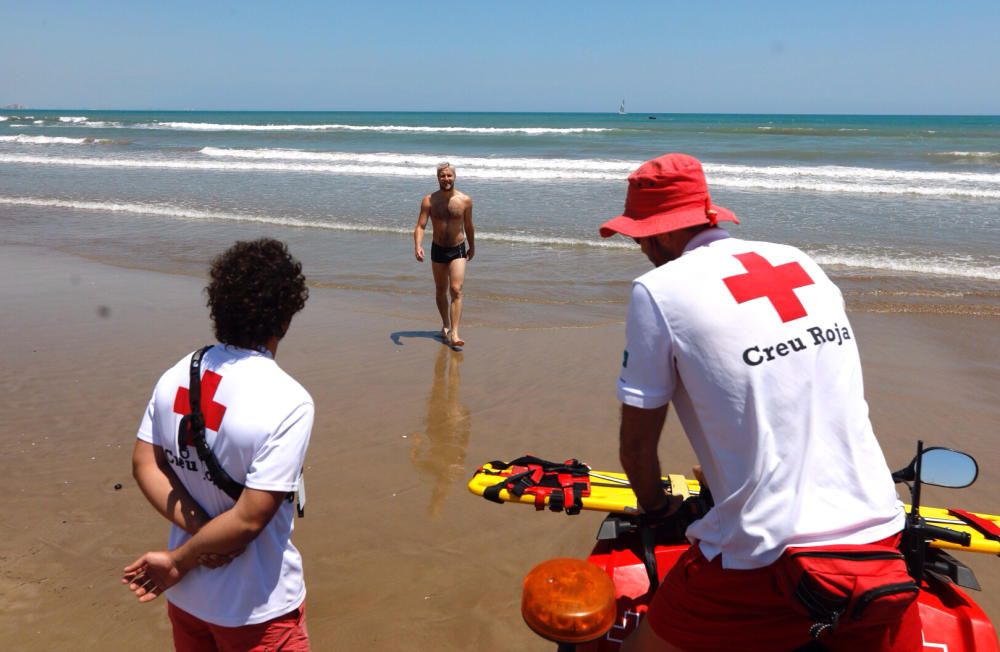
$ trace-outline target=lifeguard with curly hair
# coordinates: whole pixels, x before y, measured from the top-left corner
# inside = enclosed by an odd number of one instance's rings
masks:
[[[176,650],[309,650],[304,614],[305,589],[301,556],[291,541],[295,508],[290,498],[298,488],[314,416],[314,404],[308,392],[274,362],[278,345],[309,296],[301,266],[282,243],[271,238],[236,243],[212,262],[207,293],[217,344],[184,357],[160,377],[140,425],[133,454],[133,475],[150,504],[172,524],[167,550],[146,553],[124,568],[123,582],[142,603],[166,594]],[[193,385],[199,400],[191,401]]]

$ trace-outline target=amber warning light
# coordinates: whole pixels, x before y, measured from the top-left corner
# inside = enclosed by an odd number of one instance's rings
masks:
[[[558,558],[543,562],[531,570],[525,577],[522,595],[522,615],[525,621],[534,632],[547,639],[559,643],[581,643],[597,639],[606,633],[614,623],[616,612],[614,584],[608,575],[598,567],[584,560],[568,558]]]

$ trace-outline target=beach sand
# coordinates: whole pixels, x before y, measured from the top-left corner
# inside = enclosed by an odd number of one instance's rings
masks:
[[[586,556],[601,518],[594,512],[572,517],[511,505],[498,506],[466,493],[465,481],[479,463],[529,453],[550,458],[578,457],[597,468],[618,469],[615,383],[623,341],[622,322],[583,326],[536,314],[520,329],[517,305],[486,309],[468,293],[465,352],[452,352],[433,338],[438,329],[429,271],[425,298],[317,288],[278,350],[277,361],[312,393],[317,415],[306,470],[310,498],[306,518],[297,520],[294,538],[305,559],[308,624],[315,650],[552,650],[524,626],[519,614],[521,577],[536,563],[554,556]],[[213,341],[200,278],[121,268],[41,248],[4,246],[0,248],[0,328],[6,339],[0,393],[0,441],[6,499],[0,508],[5,541],[0,549],[0,641],[17,650],[172,649],[164,599],[139,605],[119,583],[120,569],[144,550],[163,548],[168,526],[147,504],[131,476],[130,455],[139,419],[160,372],[198,346]],[[967,450],[981,462],[978,484],[963,491],[930,490],[927,503],[997,513],[1000,490],[1000,403],[1000,323],[997,319],[946,315],[856,313],[851,318],[862,349],[872,419],[891,466],[902,466],[913,454],[917,439]],[[1000,623],[1000,563],[991,556],[958,553],[976,572],[985,592],[973,594],[994,621]],[[665,468],[686,473],[695,459],[672,416],[660,448]]]

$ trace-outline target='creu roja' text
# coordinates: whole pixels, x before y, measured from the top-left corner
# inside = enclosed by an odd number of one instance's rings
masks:
[[[819,346],[825,344],[843,345],[844,341],[852,339],[851,333],[847,326],[841,326],[836,323],[831,327],[827,328],[816,326],[807,328],[804,335],[788,339],[788,340],[769,345],[756,345],[743,350],[742,359],[748,366],[757,366],[797,352],[801,352],[812,346]]]

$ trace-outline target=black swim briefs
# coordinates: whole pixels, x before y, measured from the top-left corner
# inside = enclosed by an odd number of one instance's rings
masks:
[[[437,263],[447,264],[454,260],[461,258],[466,258],[466,242],[464,241],[457,245],[452,247],[439,246],[437,243],[432,243],[431,254],[431,258],[432,262]]]

